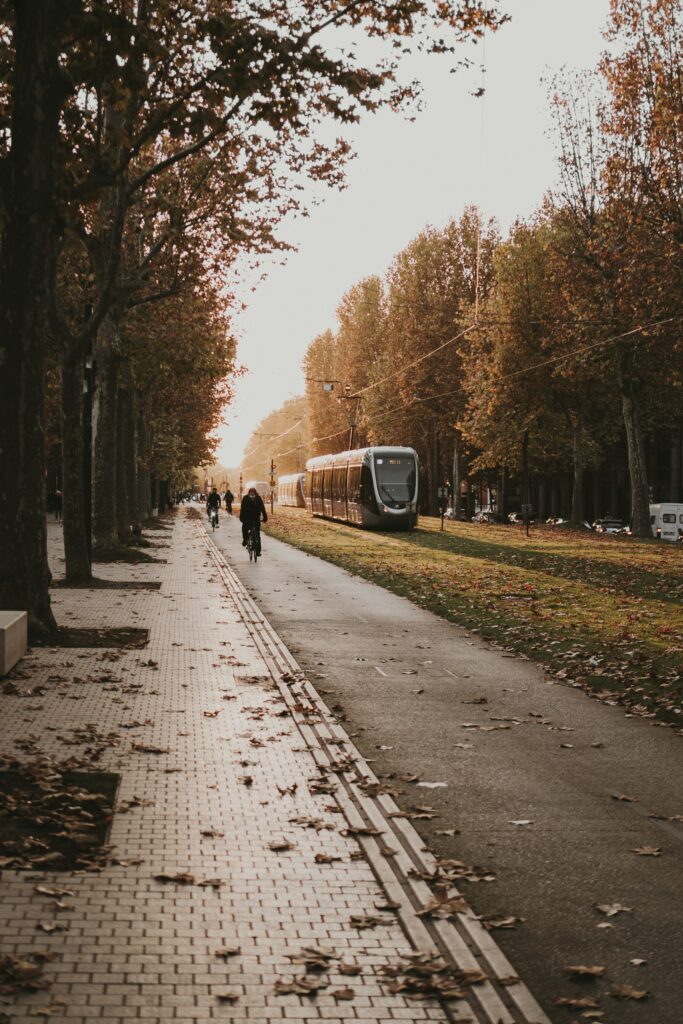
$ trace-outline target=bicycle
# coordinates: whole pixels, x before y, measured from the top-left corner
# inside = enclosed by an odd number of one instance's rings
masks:
[[[210,520],[213,531],[218,527],[218,510],[216,507],[212,507],[210,511]]]
[[[260,540],[259,533],[256,524],[250,524],[247,535],[247,545],[246,545],[249,556],[249,560],[256,562],[260,554]]]

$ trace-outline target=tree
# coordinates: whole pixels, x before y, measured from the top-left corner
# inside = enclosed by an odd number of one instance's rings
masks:
[[[98,330],[103,388],[112,394],[119,334],[117,284],[118,256],[126,215],[146,182],[200,151],[258,174],[259,155],[270,149],[282,163],[277,195],[286,194],[286,175],[310,174],[332,184],[340,183],[349,146],[341,139],[324,146],[313,134],[320,121],[329,117],[344,125],[382,104],[397,105],[414,95],[413,88],[398,81],[398,59],[411,43],[438,52],[451,51],[459,41],[502,23],[495,6],[467,0],[396,0],[389,4],[341,0],[308,0],[294,8],[283,0],[264,5],[258,0],[245,1],[239,10],[216,3],[139,2],[131,13],[126,5],[98,0],[87,3],[16,1],[0,10],[9,44],[3,47],[3,83],[14,64],[13,86],[3,98],[11,109],[12,136],[3,157],[3,215],[7,217],[0,268],[4,348],[3,382],[4,450],[20,453],[22,464],[19,480],[3,469],[0,495],[4,500],[0,530],[0,607],[27,605],[33,627],[52,628],[44,534],[43,345],[54,289],[54,262],[61,237],[54,199],[57,183],[71,201],[95,205],[104,258],[98,264],[98,300],[84,332]],[[353,55],[353,40],[367,36],[386,41],[385,58],[366,68]],[[23,518],[20,546],[16,542],[17,516],[9,513],[11,491],[21,510],[36,508]],[[102,391],[99,425],[115,420]],[[59,119],[65,129],[56,164]],[[36,97],[44,101],[40,120],[34,117]],[[145,167],[136,163],[143,154],[151,158]],[[36,552],[29,559],[17,550]]]
[[[269,480],[271,468],[273,464],[277,476],[301,472],[305,466],[308,450],[308,435],[306,419],[306,402],[304,396],[297,396],[287,400],[277,409],[260,421],[247,442],[247,450],[242,463],[243,478]]]
[[[662,413],[680,420],[680,393],[682,354],[678,321],[681,315],[681,258],[683,194],[681,182],[683,101],[680,86],[682,75],[680,42],[683,19],[680,0],[613,0],[610,19],[610,37],[617,43],[615,55],[605,55],[598,69],[605,93],[589,78],[581,86],[582,99],[566,87],[557,97],[563,173],[562,203],[575,220],[573,258],[577,301],[604,325],[595,332],[598,344],[603,339],[611,373],[618,384],[627,444],[631,490],[631,518],[634,535],[650,536],[649,495],[644,435]],[[673,372],[670,378],[674,386],[662,382],[661,367],[665,342]]]

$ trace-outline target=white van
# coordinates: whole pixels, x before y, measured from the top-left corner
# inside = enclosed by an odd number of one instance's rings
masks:
[[[650,520],[653,536],[659,539],[677,542],[683,535],[683,503],[659,503],[650,505]]]

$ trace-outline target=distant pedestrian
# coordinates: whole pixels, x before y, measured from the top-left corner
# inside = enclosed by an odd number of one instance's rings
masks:
[[[60,490],[56,489],[54,493],[53,502],[54,516],[57,521],[62,521],[63,496]]]
[[[232,508],[234,500],[234,495],[229,488],[225,491],[224,499],[226,510],[228,515],[232,515]]]

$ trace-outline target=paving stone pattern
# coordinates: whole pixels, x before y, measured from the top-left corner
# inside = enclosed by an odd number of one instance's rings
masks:
[[[137,797],[144,804],[115,815],[110,838],[120,865],[109,865],[100,873],[3,871],[0,880],[0,953],[31,954],[44,949],[58,954],[44,969],[51,986],[42,992],[0,997],[0,1013],[15,1024],[32,1024],[39,1017],[68,1022],[179,1021],[279,1021],[378,1022],[447,1020],[444,1009],[434,1002],[415,1003],[388,993],[376,970],[409,949],[395,916],[375,909],[385,899],[366,861],[352,858],[358,842],[341,834],[344,822],[330,796],[310,794],[307,781],[316,775],[315,762],[268,676],[264,664],[193,523],[179,514],[173,530],[154,532],[159,564],[97,565],[100,578],[162,582],[161,590],[53,590],[53,605],[60,624],[83,627],[137,626],[150,629],[150,644],[142,650],[33,649],[13,677],[22,691],[45,686],[39,696],[0,695],[0,752],[27,761],[37,756],[58,761],[88,753],[93,769],[120,772],[119,804]],[[305,972],[289,958],[310,945],[330,947],[346,962],[362,966],[357,978],[328,971],[329,986],[315,997],[275,994],[275,979],[289,980]],[[72,889],[68,911],[57,911],[52,898],[35,893],[36,884]],[[153,874],[188,872],[200,881],[220,879],[220,887],[157,882]],[[350,915],[380,915],[383,924],[369,932],[351,927]],[[316,818],[335,827],[318,831],[289,822],[292,817]],[[59,532],[50,525],[52,564],[60,575]],[[73,729],[92,725],[90,742],[72,745]],[[355,990],[353,999],[340,1004],[331,993],[346,986]],[[271,851],[268,843],[285,838],[295,845],[287,852]],[[224,962],[215,951],[235,944],[242,952]],[[341,856],[342,862],[315,864],[317,852]],[[68,930],[45,934],[39,922],[66,924]],[[240,994],[236,1003],[219,1002],[218,994],[227,990]],[[162,747],[166,753],[136,752],[135,745]]]

